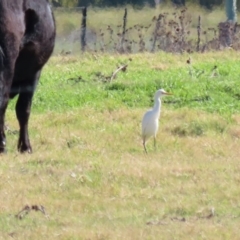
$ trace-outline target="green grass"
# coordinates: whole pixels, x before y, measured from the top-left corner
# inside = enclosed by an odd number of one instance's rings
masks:
[[[174,55],[161,52],[157,54],[115,55],[86,54],[79,56],[53,56],[43,71],[40,83],[35,94],[30,122],[30,135],[34,153],[32,155],[16,153],[17,136],[14,131],[18,129],[14,111],[14,99],[9,106],[6,119],[10,131],[7,131],[8,153],[0,158],[0,192],[1,196],[0,239],[166,239],[239,239],[239,155],[240,122],[239,91],[239,54],[230,50],[191,55],[191,67],[186,62],[190,55]],[[142,116],[147,109],[151,107],[153,94],[159,87],[171,92],[175,95],[163,99],[162,113],[156,151],[151,140],[147,145],[150,154],[145,154],[141,143],[140,124]],[[95,73],[99,72],[105,76],[111,75],[118,65],[128,62],[131,57],[127,71],[118,73],[117,78],[110,83],[105,83],[104,78],[96,77]],[[21,220],[14,216],[26,205],[43,205],[46,210],[46,217],[40,212],[32,211]],[[217,76],[211,78],[212,68],[217,65]],[[80,77],[82,81],[77,82],[67,79]],[[216,214],[212,217],[207,218],[213,208]]]
[[[103,110],[106,109],[116,109],[123,106],[129,108],[150,107],[152,104],[153,93],[158,89],[163,88],[175,94],[170,98],[163,99],[170,109],[178,109],[183,107],[187,107],[214,113],[226,116],[239,112],[240,84],[238,80],[239,75],[238,71],[240,62],[238,59],[238,55],[230,50],[226,50],[218,53],[210,53],[202,55],[195,54],[191,56],[192,60],[191,67],[186,62],[189,57],[188,54],[178,55],[174,55],[162,53],[154,54],[138,54],[130,56],[110,55],[93,55],[89,54],[79,57],[75,56],[71,57],[53,57],[51,61],[46,67],[43,73],[41,81],[34,99],[33,110],[37,112],[52,111],[63,111],[78,107],[91,107]],[[105,83],[101,77],[96,76],[96,72],[105,76],[111,76],[112,72],[116,70],[117,66],[128,62],[129,57],[133,59],[129,63],[127,71],[118,73],[117,79],[109,83]],[[216,76],[212,77],[214,66],[217,66]],[[79,81],[70,80],[75,79],[79,77],[83,78]]]

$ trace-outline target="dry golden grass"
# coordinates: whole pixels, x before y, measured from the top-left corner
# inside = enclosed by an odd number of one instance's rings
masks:
[[[163,110],[159,133],[157,139],[157,150],[154,152],[152,141],[148,142],[149,155],[144,154],[140,134],[140,122],[144,109],[134,109],[121,108],[117,110],[105,111],[88,108],[81,108],[63,113],[50,112],[43,114],[33,114],[30,122],[31,136],[34,153],[30,155],[25,154],[21,155],[16,152],[17,135],[8,133],[8,154],[1,157],[0,168],[1,183],[0,188],[1,198],[0,239],[142,239],[238,239],[240,232],[238,225],[239,215],[239,158],[240,154],[239,139],[234,132],[239,131],[239,116],[235,115],[231,124],[217,115],[186,109],[174,111],[163,105]],[[15,216],[26,204],[30,206],[35,204],[45,206],[46,215],[32,211],[20,221]],[[199,136],[194,127],[183,135],[173,129],[188,129],[196,120],[204,126],[208,125]],[[7,122],[11,131],[18,129],[13,111],[8,111]],[[217,121],[224,131],[220,132],[214,126]],[[214,207],[214,216],[209,215]]]

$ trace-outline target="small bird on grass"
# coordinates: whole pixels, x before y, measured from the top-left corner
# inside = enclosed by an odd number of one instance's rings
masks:
[[[143,117],[142,122],[142,137],[144,149],[147,154],[146,144],[147,140],[152,136],[154,136],[154,146],[156,150],[156,137],[158,130],[160,113],[161,111],[161,97],[165,95],[172,95],[172,94],[167,92],[163,89],[160,89],[156,91],[154,98],[154,107],[146,112]]]

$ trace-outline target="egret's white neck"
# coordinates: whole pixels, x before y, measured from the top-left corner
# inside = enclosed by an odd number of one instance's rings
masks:
[[[158,97],[159,98],[155,98],[155,100],[153,110],[158,117],[160,116],[161,104],[161,99]]]

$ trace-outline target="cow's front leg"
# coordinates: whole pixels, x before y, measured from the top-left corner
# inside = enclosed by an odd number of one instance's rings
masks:
[[[10,87],[6,86],[3,86],[5,87],[0,88],[0,153],[4,153],[6,150],[6,144],[5,127],[5,114],[8,103],[9,98],[8,95],[9,90],[7,89]],[[0,79],[0,82],[4,80]]]
[[[0,117],[1,118],[0,121],[0,153],[4,153],[6,148],[6,138],[4,128],[4,113],[0,113],[1,116]]]

